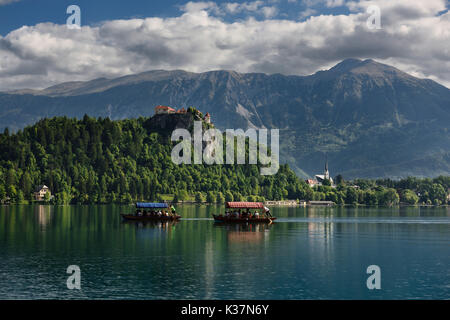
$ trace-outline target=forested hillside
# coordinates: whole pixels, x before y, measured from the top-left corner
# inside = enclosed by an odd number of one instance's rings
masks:
[[[10,134],[7,129],[0,136],[0,202],[23,203],[31,201],[35,187],[44,184],[49,187],[54,197],[46,200],[56,204],[129,203],[136,201],[181,201],[186,200],[199,202],[252,201],[291,199],[318,200],[329,200],[339,204],[394,205],[400,202],[411,204],[425,203],[438,205],[446,203],[447,191],[450,186],[450,177],[440,177],[433,179],[408,178],[398,181],[387,179],[345,181],[340,175],[335,178],[336,187],[325,185],[312,188],[296,176],[287,164],[281,165],[277,174],[272,176],[260,175],[259,165],[176,165],[171,160],[171,152],[174,144],[170,140],[170,135],[162,132],[163,125],[169,134],[174,127],[183,126],[190,127],[192,121],[196,120],[196,111],[191,115],[171,115],[154,117],[112,121],[108,118],[91,118],[86,116],[81,120],[60,117],[45,119],[14,134]],[[327,179],[324,184],[330,184]]]
[[[175,195],[178,201],[194,196],[199,200],[207,197],[215,201],[236,200],[256,199],[279,199],[296,196],[298,190],[306,187],[285,164],[275,176],[261,176],[257,165],[176,165],[171,160],[172,141],[167,136],[152,132],[154,128],[146,127],[149,122],[147,118],[128,120],[112,121],[108,118],[96,119],[85,116],[81,121],[62,117],[42,120],[11,136],[7,129],[0,137],[0,199],[8,196],[16,202],[31,200],[35,186],[46,184],[55,196],[55,203],[106,203],[113,202],[130,203],[137,200],[160,200],[163,195]]]

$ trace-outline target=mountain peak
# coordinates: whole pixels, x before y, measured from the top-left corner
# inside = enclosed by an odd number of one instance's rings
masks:
[[[334,71],[345,72],[350,70],[354,68],[360,66],[363,61],[359,59],[349,58],[342,61],[330,69],[328,70],[330,71]]]
[[[409,78],[415,78],[396,68],[376,61],[371,59],[362,60],[358,59],[350,58],[351,59],[346,59],[337,64],[333,67],[328,70],[317,72],[315,78],[319,77],[319,79],[334,78],[346,75],[358,76],[361,75],[368,76],[374,78],[388,78],[399,77],[404,79]]]

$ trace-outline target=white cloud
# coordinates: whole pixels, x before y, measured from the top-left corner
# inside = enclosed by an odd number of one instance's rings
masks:
[[[295,74],[307,74],[329,67],[347,57],[371,58],[391,64],[421,77],[429,77],[450,86],[450,12],[437,16],[445,5],[444,1],[430,0],[429,5],[409,3],[410,14],[399,15],[398,6],[387,6],[391,1],[379,0],[382,10],[382,30],[367,30],[366,23],[365,3],[349,4],[353,11],[348,15],[322,15],[311,17],[304,21],[294,21],[275,19],[257,20],[253,18],[231,22],[227,22],[214,14],[215,4],[210,2],[185,4],[181,16],[169,18],[152,18],[108,21],[98,26],[84,26],[79,30],[70,30],[64,25],[45,23],[18,29],[0,38],[0,90],[30,87],[45,87],[64,81],[88,80],[99,77],[113,77],[155,69],[182,69],[197,72],[219,69],[231,69],[241,72],[257,72]],[[255,5],[257,13],[266,6]]]
[[[244,12],[251,12],[255,13],[256,12],[264,5],[264,1],[255,1],[251,2],[246,2],[240,3],[234,2],[230,2],[223,5],[224,9],[227,13],[234,14],[236,14]]]
[[[313,15],[316,15],[318,11],[314,9],[310,8],[306,8],[304,11],[300,12],[299,17],[301,19],[303,19],[309,17]]]
[[[278,9],[274,6],[266,6],[261,9],[261,11],[265,18],[270,18],[274,17],[278,13]]]
[[[344,4],[344,0],[327,0],[326,4],[328,8],[329,7],[336,7],[343,6]]]
[[[0,0],[0,6],[6,5],[11,3],[21,1],[19,0]]]

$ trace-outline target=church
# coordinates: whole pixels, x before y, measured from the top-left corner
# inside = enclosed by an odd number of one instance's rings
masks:
[[[333,184],[333,180],[330,176],[328,168],[328,159],[326,159],[325,165],[324,174],[319,174],[315,175],[315,179],[307,179],[306,182],[312,187],[315,185],[322,185],[323,181],[325,180],[329,180],[332,186]]]

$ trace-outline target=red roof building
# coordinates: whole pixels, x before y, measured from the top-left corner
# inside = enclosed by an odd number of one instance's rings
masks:
[[[155,114],[164,114],[175,113],[176,111],[176,110],[172,108],[167,106],[162,106],[160,105],[155,107]]]
[[[308,179],[304,181],[308,184],[308,185],[312,187],[313,186],[318,184],[318,181],[313,179]]]

